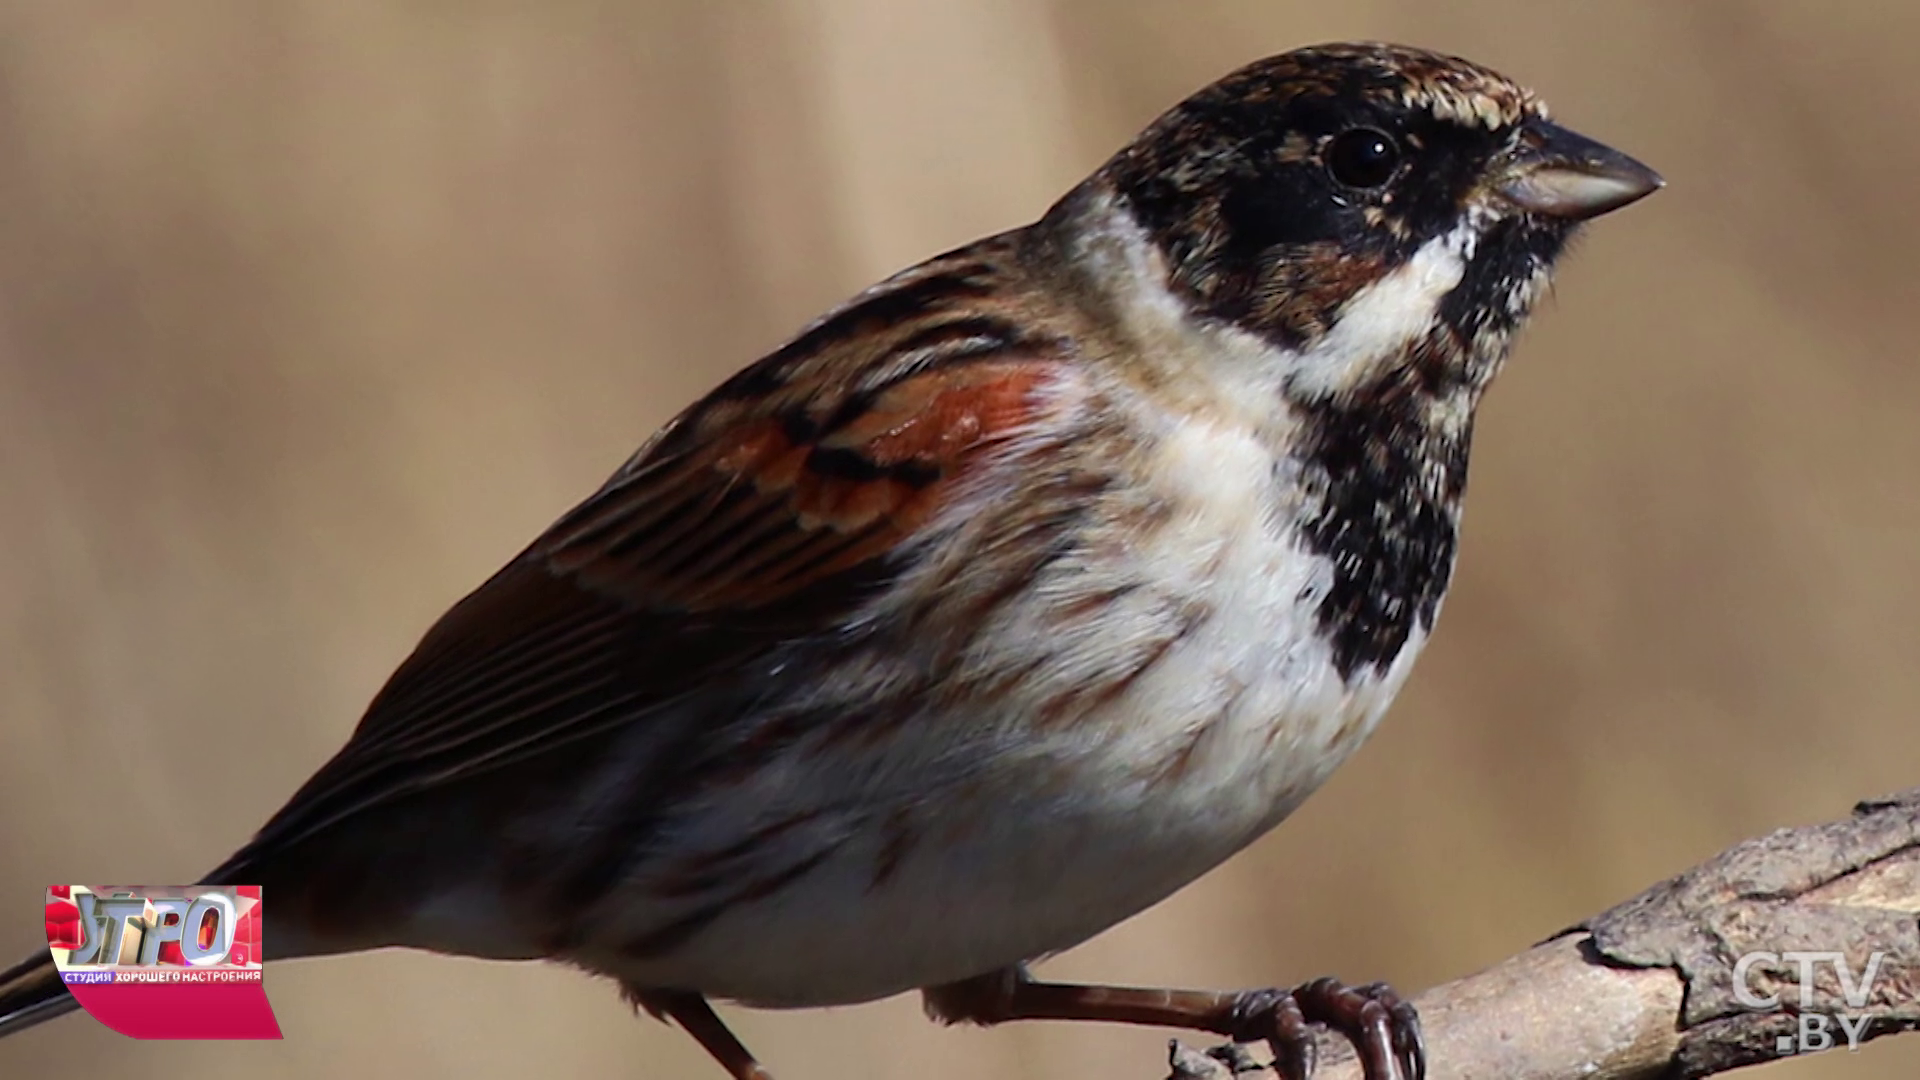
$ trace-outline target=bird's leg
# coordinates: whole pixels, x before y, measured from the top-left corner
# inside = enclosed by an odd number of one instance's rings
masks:
[[[704,1048],[736,1080],[773,1080],[772,1076],[731,1032],[701,995],[693,993],[645,990],[623,985],[623,995],[638,1008],[643,1008],[657,1018],[676,1022]]]
[[[1353,989],[1331,978],[1317,979],[1295,988],[1224,992],[1071,985],[1035,981],[1018,967],[924,991],[929,1014],[938,1020],[988,1025],[1017,1020],[1093,1020],[1206,1031],[1241,1042],[1266,1041],[1274,1051],[1276,1071],[1287,1080],[1308,1080],[1315,1068],[1314,1025],[1320,1025],[1344,1035],[1354,1044],[1369,1080],[1424,1080],[1424,1045],[1416,1012],[1383,983]]]

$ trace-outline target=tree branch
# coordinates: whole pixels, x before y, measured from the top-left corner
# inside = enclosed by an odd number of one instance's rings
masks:
[[[1895,796],[1861,802],[1846,821],[1787,829],[1741,843],[1709,861],[1484,972],[1431,989],[1415,999],[1427,1033],[1431,1080],[1608,1080],[1656,1076],[1693,1078],[1836,1046],[1920,1026],[1920,788]],[[1174,1044],[1172,1080],[1222,1080],[1268,1073],[1238,1047],[1199,1052]],[[1353,1080],[1362,1074],[1345,1040],[1322,1036],[1319,1080]]]

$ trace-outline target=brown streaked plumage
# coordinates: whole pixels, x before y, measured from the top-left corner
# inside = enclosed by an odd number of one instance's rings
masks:
[[[1315,1024],[1352,1038],[1373,1080],[1422,1075],[1418,1019],[1390,990],[1325,981],[1235,994],[1036,983],[1024,968],[1157,902],[1275,826],[1368,736],[1430,635],[1453,567],[1473,412],[1577,223],[1649,193],[1660,181],[1641,165],[1552,124],[1530,92],[1468,62],[1395,46],[1305,49],[1248,66],[1176,106],[1034,224],[924,262],[860,294],[687,409],[589,497],[438,622],[382,689],[345,746],[209,881],[259,883],[274,895],[278,955],[316,955],[395,944],[491,958],[553,958],[614,978],[634,1005],[683,1025],[739,1080],[767,1075],[709,1008],[714,997],[775,1008],[850,1003],[921,988],[930,1014],[952,1023],[1076,1018],[1182,1026],[1271,1043],[1289,1080],[1310,1073]],[[0,1035],[70,1006],[49,965],[31,961],[0,977]]]

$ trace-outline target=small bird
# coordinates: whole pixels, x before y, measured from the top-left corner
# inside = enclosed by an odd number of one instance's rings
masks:
[[[1453,569],[1474,412],[1579,224],[1663,186],[1647,166],[1555,124],[1532,92],[1477,64],[1404,46],[1335,43],[1252,62],[1175,106],[1033,223],[930,259],[857,294],[670,421],[601,487],[433,625],[373,701],[349,740],[208,883],[263,885],[277,959],[400,946],[485,958],[557,960],[614,979],[635,1007],[680,1024],[738,1080],[770,1077],[707,1003],[784,1008],[860,1003],[916,989],[939,1021],[1096,1020],[1188,1028],[1271,1045],[1283,1077],[1306,1080],[1321,1026],[1352,1040],[1371,1080],[1422,1077],[1426,1060],[1416,1013],[1389,988],[1334,982],[1234,993],[1065,985],[1036,980],[1025,965],[1076,945],[1179,890],[1285,819],[1375,728],[1432,631]],[[44,954],[0,975],[0,1034],[75,1007]]]

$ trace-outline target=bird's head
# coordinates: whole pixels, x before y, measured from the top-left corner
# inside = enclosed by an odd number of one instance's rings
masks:
[[[1106,164],[1094,181],[1152,242],[1168,286],[1194,316],[1252,334],[1292,356],[1285,393],[1300,403],[1360,396],[1412,379],[1477,400],[1548,278],[1552,265],[1582,222],[1637,200],[1663,184],[1646,165],[1554,123],[1536,95],[1493,71],[1463,60],[1396,45],[1342,44],[1301,49],[1250,64],[1198,92],[1166,113]]]

